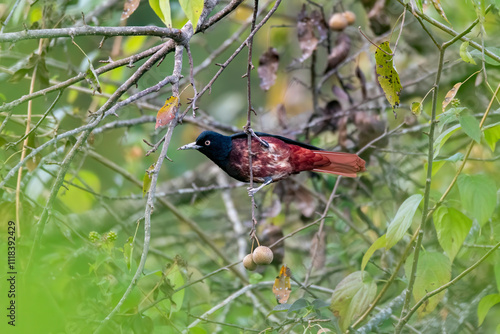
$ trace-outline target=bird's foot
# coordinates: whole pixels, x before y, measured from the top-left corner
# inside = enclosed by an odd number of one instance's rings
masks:
[[[253,197],[259,190],[273,182],[273,180],[271,177],[267,177],[266,179],[265,177],[265,181],[263,184],[256,188],[248,187],[247,190],[250,197]]]
[[[251,198],[252,197],[264,186],[262,185],[256,188],[249,187],[247,188],[248,194]]]

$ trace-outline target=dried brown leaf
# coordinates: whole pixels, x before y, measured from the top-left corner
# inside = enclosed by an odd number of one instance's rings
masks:
[[[324,72],[326,73],[335,68],[343,61],[347,58],[351,47],[351,41],[348,35],[344,33],[340,33],[337,38],[336,45],[332,50],[328,58],[327,67]]]
[[[121,20],[124,20],[128,18],[138,7],[140,3],[140,0],[125,0],[124,7],[121,17]]]
[[[179,106],[179,98],[174,96],[171,96],[160,109],[157,114],[156,121],[155,129],[159,127],[165,126],[169,124],[175,117],[177,110]]]
[[[364,74],[361,70],[359,66],[356,66],[355,73],[358,78],[360,82],[361,90],[362,94],[362,98],[364,101],[367,97],[366,78]]]
[[[320,269],[324,268],[326,261],[326,233],[323,231],[322,233],[313,238],[313,239],[310,251],[310,255],[313,256],[315,251],[316,252],[316,256],[313,260],[312,264],[314,268],[319,269]]]
[[[450,24],[451,24],[447,18],[443,9],[441,5],[440,0],[431,0],[431,1],[433,5],[436,10],[444,20]]]
[[[319,34],[319,44],[328,38],[328,26],[323,16],[319,11],[315,10],[313,12],[312,10],[310,17]]]
[[[459,82],[453,86],[453,88],[448,91],[442,103],[442,110],[444,111],[445,109],[448,105],[453,99],[456,95],[459,89],[462,84],[462,82]]]
[[[269,90],[271,86],[273,86],[275,82],[277,77],[276,73],[278,69],[279,61],[279,54],[275,48],[270,47],[266,52],[262,54],[259,60],[258,74],[260,79],[260,88],[265,91]]]
[[[288,127],[288,121],[287,116],[286,109],[284,104],[280,103],[277,108],[277,115],[278,123],[282,129],[287,129]]]
[[[306,15],[305,8],[305,4],[299,14],[299,19],[297,25],[297,32],[299,44],[302,52],[302,56],[300,57],[299,62],[302,62],[309,58],[316,49],[319,42],[314,33],[314,24],[312,20]]]
[[[339,119],[339,120],[337,124],[338,126],[338,142],[341,147],[345,150],[347,147],[347,138],[348,140],[347,128],[348,116],[344,116]]]

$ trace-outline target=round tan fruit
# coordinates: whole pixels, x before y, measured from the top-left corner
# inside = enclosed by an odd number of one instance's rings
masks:
[[[344,11],[346,12],[342,13],[343,16],[346,20],[349,25],[351,25],[355,22],[356,18],[356,15],[351,11]]]
[[[347,27],[348,23],[347,19],[346,19],[342,13],[336,13],[332,15],[329,21],[329,25],[332,30],[340,31]]]
[[[253,261],[258,265],[267,265],[271,263],[273,259],[273,253],[269,247],[263,246],[258,246],[254,251],[252,255]]]
[[[256,269],[257,268],[257,264],[255,263],[253,259],[253,255],[252,254],[248,254],[244,257],[243,262],[243,264],[246,269],[250,271],[252,271]]]

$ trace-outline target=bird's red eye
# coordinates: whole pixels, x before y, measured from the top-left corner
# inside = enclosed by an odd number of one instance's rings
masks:
[[[206,146],[209,146],[210,145],[210,141],[208,140],[206,140],[205,143]]]

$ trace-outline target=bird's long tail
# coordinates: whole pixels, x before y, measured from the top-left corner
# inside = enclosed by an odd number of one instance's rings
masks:
[[[313,152],[316,154],[318,154],[326,158],[330,161],[329,165],[319,167],[312,170],[312,171],[328,173],[340,175],[348,177],[356,177],[358,172],[362,172],[365,171],[365,161],[355,154],[342,152],[316,151]]]

